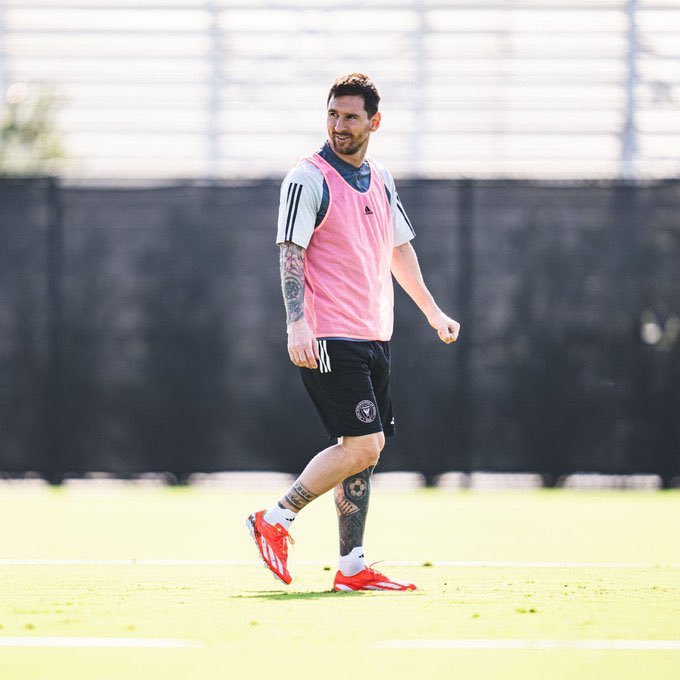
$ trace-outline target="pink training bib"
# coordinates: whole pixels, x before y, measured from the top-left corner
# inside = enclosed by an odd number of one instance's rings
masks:
[[[365,340],[390,340],[393,328],[393,287],[391,275],[391,265],[394,237],[391,211],[380,172],[369,159],[371,177],[368,191],[362,193],[352,188],[333,167],[317,153],[306,159],[322,171],[329,190],[329,206],[324,219],[314,232],[305,254],[305,316],[315,337],[342,337]]]

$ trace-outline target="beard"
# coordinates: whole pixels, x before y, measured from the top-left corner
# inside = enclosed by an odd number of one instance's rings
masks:
[[[335,135],[332,135],[331,140],[333,149],[336,153],[344,155],[353,155],[360,152],[366,140],[366,137],[362,138],[350,135],[345,139],[341,141],[336,140]]]

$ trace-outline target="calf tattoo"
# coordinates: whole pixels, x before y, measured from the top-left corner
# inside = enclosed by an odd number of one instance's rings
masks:
[[[289,241],[280,245],[280,268],[281,282],[288,323],[296,321],[304,316],[304,250],[299,246]]]
[[[363,539],[369,503],[370,491],[370,480],[374,467],[372,466],[359,473],[351,476],[335,487],[334,492],[339,528],[340,552],[342,556],[349,554],[353,548],[363,545]]]
[[[299,511],[300,510],[317,497],[317,495],[311,492],[297,480],[292,486],[284,497],[284,500]]]

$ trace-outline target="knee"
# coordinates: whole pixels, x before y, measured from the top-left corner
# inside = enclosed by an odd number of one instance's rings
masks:
[[[385,437],[383,432],[374,433],[357,437],[344,437],[342,445],[346,452],[350,455],[354,462],[354,472],[359,472],[369,467],[376,465],[379,459],[380,455],[385,443]]]

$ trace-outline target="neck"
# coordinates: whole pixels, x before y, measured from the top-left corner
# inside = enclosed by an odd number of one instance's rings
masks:
[[[360,168],[364,162],[367,150],[367,144],[362,147],[357,153],[350,155],[342,154],[337,152],[329,140],[329,147],[331,150],[337,157],[356,168]]]
[[[357,168],[360,168],[364,161],[365,156],[365,152],[361,152],[353,155],[347,155],[339,154],[334,151],[337,156],[349,164]]]

